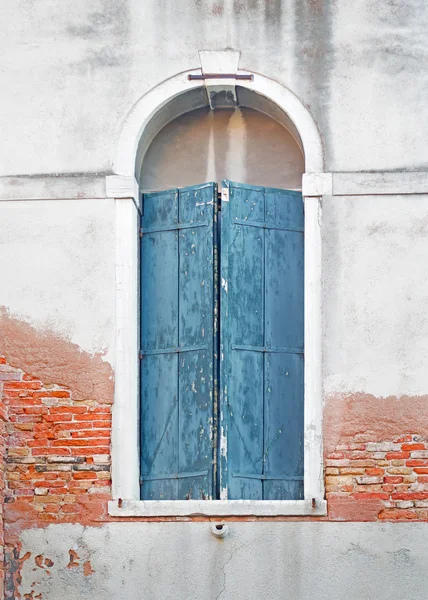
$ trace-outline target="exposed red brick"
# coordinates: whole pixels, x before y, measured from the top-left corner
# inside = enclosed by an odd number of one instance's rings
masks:
[[[385,509],[379,513],[378,518],[381,520],[394,520],[392,521],[401,520],[413,520],[418,519],[418,515],[415,511],[403,509]]]
[[[62,388],[55,383],[47,385],[31,375],[2,361],[10,377],[2,385],[3,393],[0,398],[0,500],[5,495],[5,526],[12,554],[16,551],[20,530],[32,527],[43,527],[55,522],[74,522],[97,525],[108,519],[107,508],[111,483],[109,469],[111,422],[111,408],[105,404],[98,404],[91,398],[91,408],[75,398],[72,390]],[[106,463],[94,463],[94,454],[106,455]],[[0,513],[0,554],[3,542],[3,525]],[[5,428],[5,421],[9,422],[7,434]],[[85,415],[85,420],[75,421]],[[0,589],[2,573],[0,565]],[[73,466],[82,470],[72,470]],[[91,487],[91,493],[86,492]],[[5,464],[5,471],[1,468]]]
[[[405,452],[409,451],[409,452],[421,450],[425,450],[425,445],[422,443],[404,443],[402,446],[402,451]]]
[[[383,507],[382,500],[375,498],[366,498],[363,500],[358,500],[347,495],[331,494],[327,494],[328,508],[328,516],[330,520],[345,521],[375,521]]]

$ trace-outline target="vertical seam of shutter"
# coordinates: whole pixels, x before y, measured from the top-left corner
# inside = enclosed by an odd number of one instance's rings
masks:
[[[177,354],[177,408],[178,414],[177,418],[178,428],[177,459],[177,473],[180,473],[181,469],[180,461],[181,453],[181,422],[180,399],[180,363],[181,357],[179,351]],[[180,229],[177,228],[177,308],[177,348],[180,347],[180,272]],[[180,201],[181,199],[180,190],[177,191],[177,225],[180,225]],[[179,481],[178,478],[176,482],[177,488],[176,493],[176,497],[179,498]]]

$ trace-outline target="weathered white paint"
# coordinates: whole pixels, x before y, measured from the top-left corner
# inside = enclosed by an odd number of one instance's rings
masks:
[[[228,522],[228,535],[219,539],[211,535],[212,522],[135,523],[110,523],[96,528],[77,525],[57,525],[24,531],[21,536],[21,558],[28,552],[32,554],[21,565],[22,580],[18,590],[21,596],[41,593],[44,600],[80,600],[85,597],[94,600],[175,600],[179,598],[190,600],[310,600],[360,600],[370,598],[381,600],[401,599],[426,600],[428,585],[428,525],[424,523],[381,524],[365,523]],[[35,556],[52,559],[53,564],[49,569],[37,567]],[[70,549],[77,553],[76,566],[68,569]]]
[[[42,333],[48,330],[79,346],[83,350],[90,353],[101,352],[106,360],[112,364],[114,360],[114,241],[115,231],[114,200],[102,200],[86,199],[85,201],[65,200],[58,202],[49,200],[33,201],[12,201],[0,203],[0,261],[1,269],[0,306],[6,307],[14,317],[31,324]]]
[[[305,326],[304,339],[304,371],[305,375],[304,388],[305,392],[304,411],[304,494],[306,500],[324,498],[324,487],[322,449],[322,242],[321,237],[322,223],[321,198],[305,197],[304,202],[305,207],[304,278]]]
[[[124,117],[142,95],[170,76],[199,66],[198,51],[230,48],[241,52],[240,68],[250,72],[263,73],[293,91],[312,112],[322,134],[328,171],[425,169],[428,144],[424,123],[428,122],[428,106],[422,99],[427,96],[428,82],[425,66],[427,48],[425,26],[428,8],[424,1],[383,3],[377,9],[372,1],[310,4],[297,0],[268,3],[257,0],[249,4],[195,0],[165,4],[156,0],[118,0],[107,5],[73,0],[65,12],[62,0],[52,0],[47,4],[30,5],[26,2],[2,3],[2,20],[10,25],[2,41],[3,68],[0,87],[8,91],[0,116],[0,128],[5,142],[0,149],[0,174],[84,172],[111,172],[116,141]]]
[[[333,191],[333,173],[304,173],[302,180],[302,194],[307,197],[314,196],[332,195]]]
[[[199,52],[200,61],[203,74],[236,74],[238,69],[240,53],[232,50],[221,50],[215,51],[209,50]],[[211,99],[212,94],[216,94],[221,91],[230,92],[233,96],[236,103],[236,94],[235,81],[228,79],[211,79],[207,78],[204,82],[210,104],[213,107]]]
[[[299,501],[288,500],[280,501],[263,500],[259,501],[249,500],[221,500],[201,501],[197,500],[157,501],[123,501],[120,508],[117,501],[110,501],[108,509],[111,516],[119,517],[176,516],[228,516],[232,515],[239,516],[322,516],[327,514],[327,502],[319,497],[314,506],[311,499]]]
[[[134,176],[111,175],[105,177],[106,196],[109,198],[131,198],[138,202],[138,184]]]
[[[351,173],[333,173],[332,194],[337,196],[350,195],[386,195],[395,194],[399,195],[412,194],[428,194],[428,171],[407,172],[373,172],[367,173],[363,172]]]
[[[428,229],[428,195],[411,196],[345,197],[338,200],[323,197],[323,357],[324,373],[323,377],[324,393],[345,392],[362,392],[382,397],[408,395],[423,395],[427,393],[428,318],[427,314],[428,298],[427,243]]]
[[[328,170],[335,171],[408,170],[426,170],[428,141],[425,124],[428,120],[428,106],[423,100],[427,93],[428,83],[426,64],[428,47],[426,35],[427,3],[422,0],[407,2],[399,0],[376,3],[371,0],[358,0],[358,2],[338,2],[330,13],[329,30],[327,34],[331,36],[328,45],[332,61],[323,109],[328,113],[329,129],[326,153],[329,157]]]
[[[138,426],[139,420],[138,397],[139,366],[138,349],[139,330],[138,309],[138,250],[139,246],[138,229],[139,224],[138,211],[132,198],[128,199],[116,199],[115,204],[116,242],[116,280],[115,284],[116,318],[115,391],[113,410],[112,451],[112,492],[113,498],[139,499],[139,461]]]
[[[202,71],[205,74],[236,74],[238,71],[240,52],[232,50],[200,50],[199,55]]]
[[[134,176],[130,176],[90,174],[70,176],[61,175],[49,175],[9,177],[0,177],[0,202],[14,200],[29,200],[100,199],[122,197],[132,197],[137,198],[138,194],[137,184]],[[303,195],[308,196],[320,196],[324,195],[343,196],[368,196],[428,194],[428,171],[410,171],[392,172],[388,171],[368,172],[308,173],[303,174]],[[214,170],[208,171],[205,180],[211,180],[216,177],[207,175]]]
[[[74,175],[74,176],[52,174],[52,175],[0,177],[0,201],[21,200],[80,199],[100,199],[104,200],[106,198],[105,185],[105,175],[89,174]]]

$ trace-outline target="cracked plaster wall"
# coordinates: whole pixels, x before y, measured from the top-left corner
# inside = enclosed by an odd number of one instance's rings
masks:
[[[19,590],[22,596],[33,598],[40,594],[43,600],[77,600],[86,596],[96,600],[135,600],[143,598],[170,600],[181,598],[188,600],[278,600],[288,598],[295,600],[334,600],[370,598],[389,600],[393,589],[395,598],[426,600],[428,547],[428,524],[404,524],[398,527],[393,525],[290,523],[235,523],[231,522],[229,536],[219,540],[211,535],[211,523],[181,523],[111,524],[98,528],[84,528],[78,525],[52,525],[43,530],[37,529],[23,532],[21,554],[26,559],[21,566],[22,581]]]

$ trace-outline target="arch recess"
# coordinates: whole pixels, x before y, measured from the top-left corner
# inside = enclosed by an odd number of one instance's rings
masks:
[[[189,74],[200,75],[201,69],[182,72],[163,82],[148,92],[138,100],[128,114],[123,124],[116,150],[114,162],[114,175],[134,177],[136,158],[139,144],[154,116],[168,103],[182,94],[201,87],[201,82],[187,79]],[[324,173],[323,151],[321,140],[317,127],[310,113],[301,100],[287,88],[275,81],[263,75],[255,74],[252,81],[240,80],[238,85],[270,100],[286,114],[297,131],[302,142],[305,158],[305,173]],[[248,74],[248,72],[240,70],[238,74]]]

